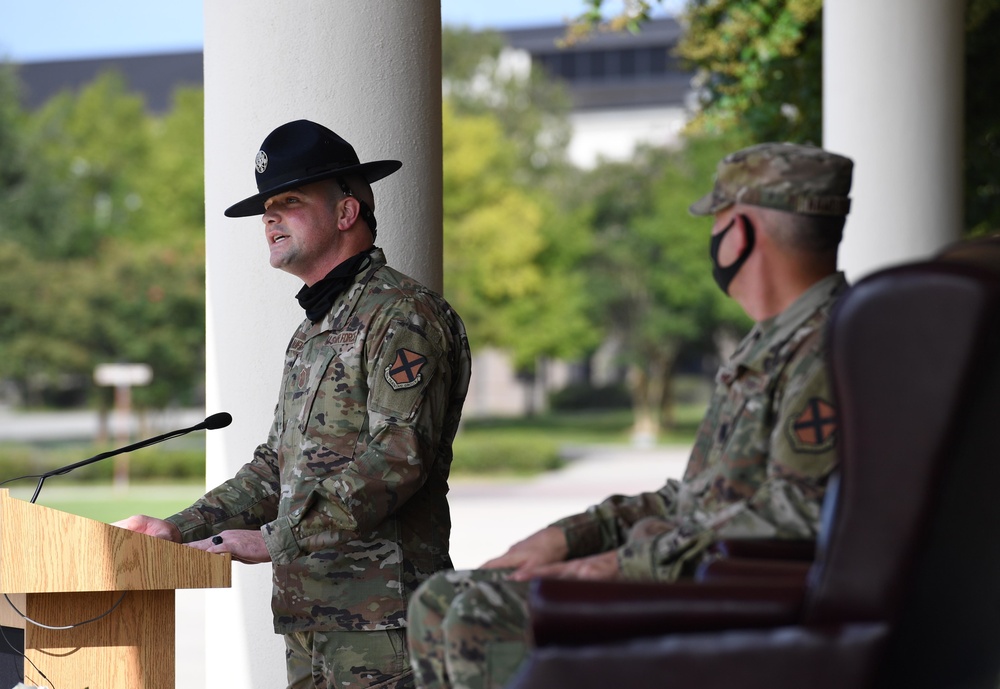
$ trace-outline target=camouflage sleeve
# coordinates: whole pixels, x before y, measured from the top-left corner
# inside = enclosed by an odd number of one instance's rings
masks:
[[[262,531],[274,564],[287,564],[305,552],[329,549],[367,534],[399,508],[425,483],[447,413],[452,377],[444,328],[432,310],[408,300],[379,315],[373,322],[366,345],[368,396],[367,404],[368,434],[363,451],[336,473],[319,482],[298,508],[266,525]]]
[[[200,540],[227,529],[257,529],[274,518],[277,513],[278,494],[280,485],[275,453],[272,448],[276,437],[273,425],[270,440],[256,448],[253,459],[239,470],[234,477],[213,489],[189,507],[167,518],[179,528],[184,542]]]
[[[677,481],[672,479],[658,491],[631,496],[613,495],[600,503],[589,508],[586,512],[561,519],[551,524],[564,530],[569,548],[569,558],[575,558],[605,552],[617,548],[623,544],[632,526],[642,519],[652,516],[667,517],[671,514],[677,492]]]
[[[646,524],[629,536],[631,540],[618,550],[620,568],[627,578],[671,580],[686,572],[687,564],[698,560],[708,546],[718,538],[752,538],[757,537],[814,538],[818,530],[821,504],[829,477],[836,465],[836,413],[832,404],[825,364],[819,348],[820,337],[818,332],[815,343],[785,368],[773,402],[776,414],[769,435],[769,450],[766,460],[766,477],[749,498],[712,506],[699,506],[677,523]]]

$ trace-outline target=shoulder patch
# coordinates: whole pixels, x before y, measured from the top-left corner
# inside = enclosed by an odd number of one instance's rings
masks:
[[[396,359],[384,369],[385,379],[394,390],[400,390],[414,387],[420,383],[422,379],[421,370],[428,361],[424,355],[405,348],[399,348],[396,352]]]
[[[817,397],[812,397],[806,403],[801,411],[789,419],[787,429],[791,445],[796,451],[818,453],[827,451],[835,445],[837,426],[837,415],[835,407],[825,400]]]

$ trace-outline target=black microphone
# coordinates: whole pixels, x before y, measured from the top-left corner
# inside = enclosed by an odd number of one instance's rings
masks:
[[[203,429],[212,430],[223,428],[229,426],[232,422],[232,416],[226,412],[219,412],[208,417],[201,423],[186,430],[186,432]]]
[[[0,486],[8,482],[25,478],[39,478],[38,483],[30,502],[35,502],[46,478],[65,474],[83,466],[127,452],[139,449],[196,431],[205,429],[212,430],[226,427],[232,423],[232,416],[226,412],[219,412],[208,417],[203,421],[193,426],[187,428],[176,430],[160,435],[120,448],[104,452],[84,460],[49,471],[39,475],[27,475],[0,482]]]

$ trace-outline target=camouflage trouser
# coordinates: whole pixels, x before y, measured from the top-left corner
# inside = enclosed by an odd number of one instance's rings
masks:
[[[439,572],[423,583],[411,599],[408,610],[408,635],[412,664],[418,687],[425,689],[500,689],[513,676],[526,654],[529,631],[527,608],[528,583],[506,581],[505,577],[509,570],[476,570],[460,572]]]
[[[414,689],[413,674],[410,670],[405,628],[380,631],[330,631],[300,632],[285,634],[288,689]]]

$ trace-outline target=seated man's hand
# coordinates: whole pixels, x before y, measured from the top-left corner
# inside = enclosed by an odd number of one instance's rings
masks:
[[[135,515],[113,523],[112,525],[120,528],[179,543],[182,541],[182,536],[176,525],[168,521],[144,515]]]
[[[271,558],[264,541],[263,536],[259,530],[226,530],[212,537],[187,543],[191,547],[213,553],[230,553],[234,560],[247,564],[254,564],[270,562]]]
[[[530,568],[526,567],[519,569],[511,574],[509,578],[516,581],[525,581],[537,577],[606,581],[616,580],[621,576],[617,556],[617,551],[609,551],[601,554]]]
[[[563,530],[557,527],[547,527],[510,547],[506,553],[485,563],[480,567],[485,569],[502,568],[510,568],[515,570],[514,575],[524,570],[532,570],[538,567],[554,563],[562,562],[568,554],[568,545]]]

